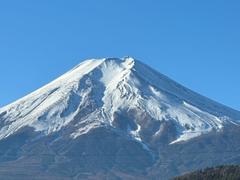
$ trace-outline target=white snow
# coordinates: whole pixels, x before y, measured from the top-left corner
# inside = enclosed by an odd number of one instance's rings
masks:
[[[94,59],[85,61],[54,81],[19,100],[0,109],[0,124],[4,124],[0,129],[0,139],[8,137],[23,127],[29,126],[46,135],[59,131],[78,117],[80,112],[81,117],[74,126],[77,128],[70,136],[76,138],[103,124],[111,127],[114,119],[114,113],[123,110],[138,109],[150,115],[153,119],[161,121],[174,121],[178,127],[178,137],[173,143],[185,141],[209,132],[213,130],[219,130],[224,127],[224,123],[231,122],[239,125],[238,121],[234,121],[240,117],[238,112],[212,101],[185,88],[161,74],[158,73],[140,62],[130,57],[121,59],[114,58]],[[128,133],[138,141],[141,141],[141,127],[138,123],[138,127],[136,131],[129,129]],[[92,111],[85,114],[81,110],[88,105],[93,105],[86,109]]]

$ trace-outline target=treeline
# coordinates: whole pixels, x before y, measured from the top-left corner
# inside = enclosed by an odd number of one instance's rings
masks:
[[[178,177],[177,177],[172,180],[240,180],[240,166],[230,165],[232,166],[221,166],[213,168],[209,168],[191,173]]]

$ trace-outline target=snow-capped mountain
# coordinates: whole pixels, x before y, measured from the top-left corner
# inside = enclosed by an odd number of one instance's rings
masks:
[[[109,136],[114,137],[119,135],[128,141],[137,143],[129,146],[144,157],[156,165],[153,169],[157,167],[156,163],[161,161],[161,154],[155,153],[159,151],[159,147],[172,147],[187,143],[213,133],[220,134],[228,127],[234,128],[238,128],[240,123],[240,112],[220,104],[198,94],[186,88],[135,59],[130,57],[126,57],[122,59],[115,58],[93,59],[84,61],[68,72],[52,82],[30,94],[4,107],[0,108],[0,142],[14,142],[8,140],[29,128],[34,129],[30,136],[31,141],[30,145],[25,142],[21,145],[21,149],[32,147],[35,141],[41,141],[41,139],[53,139],[47,149],[59,149],[59,145],[55,144],[66,139],[74,144],[79,141],[82,137],[88,137],[93,136],[99,138],[106,143],[108,138],[102,135],[102,137],[96,135],[99,129],[103,129],[102,133],[111,132]],[[146,156],[145,152],[151,156],[151,160]],[[82,151],[81,157],[88,152]],[[139,144],[142,149],[141,151],[137,148]],[[16,155],[16,160],[22,156]],[[169,177],[175,173],[170,173]]]
[[[213,130],[221,130],[225,123],[231,123],[238,124],[240,119],[239,113],[199,95],[185,88],[131,57],[121,59],[113,58],[90,60],[85,61],[59,78],[40,89],[21,99],[5,107],[0,109],[1,120],[5,123],[0,128],[0,139],[5,138],[11,135],[23,127],[28,126],[47,135],[60,130],[71,122],[77,116],[81,115],[81,120],[75,124],[80,127],[70,135],[75,138],[95,127],[104,125],[113,127],[114,115],[120,111],[126,111],[137,110],[142,113],[146,113],[155,120],[162,121],[173,121],[177,125],[178,133],[177,139],[171,143],[187,140]],[[141,140],[140,134],[141,126],[136,120],[135,127],[128,127],[128,133],[133,135],[137,140]],[[81,110],[90,105],[91,107],[85,113]],[[156,134],[160,132],[162,128],[159,128]]]

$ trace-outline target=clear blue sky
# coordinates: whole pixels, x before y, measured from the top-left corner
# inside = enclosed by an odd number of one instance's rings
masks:
[[[0,107],[23,96],[49,82],[70,69],[84,59],[102,57],[122,57],[126,55],[133,56],[188,87],[202,94],[229,106],[240,110],[240,0],[180,0],[84,0],[38,0],[6,0],[0,2],[0,81],[1,85],[0,92]]]

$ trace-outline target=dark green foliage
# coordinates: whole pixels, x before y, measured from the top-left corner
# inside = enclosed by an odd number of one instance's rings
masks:
[[[174,178],[174,180],[239,180],[240,178],[240,166],[236,166],[232,165],[230,166],[221,166],[214,168],[208,168],[204,170],[197,171],[183,176]]]

